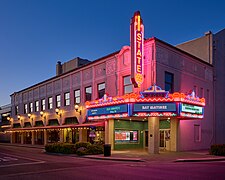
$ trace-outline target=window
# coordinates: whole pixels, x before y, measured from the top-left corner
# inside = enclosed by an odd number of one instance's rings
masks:
[[[172,73],[166,72],[165,73],[165,90],[170,92],[171,93],[175,92],[174,91],[174,75]]]
[[[15,107],[15,115],[18,115],[19,113],[18,105],[16,106]]]
[[[74,92],[74,99],[75,97],[74,102],[76,104],[80,104],[81,100],[80,102],[81,98],[80,100],[80,89],[76,90]]]
[[[33,102],[29,103],[29,112],[32,113],[33,111]]]
[[[57,108],[61,107],[61,95],[57,95],[56,98],[56,106]]]
[[[48,99],[48,109],[52,109],[53,107],[53,99],[54,98],[50,97]]]
[[[104,96],[105,92],[105,83],[100,83],[102,84],[98,84],[98,98],[102,98]]]
[[[124,77],[123,78],[123,84],[124,88],[123,86],[124,95],[125,94],[133,92],[133,87],[131,81],[131,76],[126,76]]]
[[[46,108],[46,104],[45,99],[42,99],[41,102],[41,109],[43,112]]]
[[[24,114],[27,114],[28,112],[28,104],[24,104]]]
[[[68,92],[64,94],[64,105],[66,106],[70,105],[70,93]]]
[[[35,112],[38,112],[39,110],[39,101],[35,101]]]
[[[201,130],[200,125],[196,124],[194,124],[194,141],[196,142],[200,142],[201,140]]]
[[[91,87],[86,87],[85,90],[85,101],[91,101],[92,97],[92,87],[90,86]]]

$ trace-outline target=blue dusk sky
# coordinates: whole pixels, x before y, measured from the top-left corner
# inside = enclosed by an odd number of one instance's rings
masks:
[[[94,60],[121,49],[125,45],[129,45],[130,41],[130,19],[135,11],[140,10],[145,28],[145,38],[156,37],[170,44],[175,45],[204,35],[204,33],[210,30],[215,33],[225,28],[225,1],[220,0],[216,1],[190,0],[159,0],[155,1],[151,0],[0,0],[0,101],[0,105],[10,104],[10,95],[14,92],[19,91],[30,86],[55,76],[55,66],[58,61],[65,62],[74,58],[79,57]]]

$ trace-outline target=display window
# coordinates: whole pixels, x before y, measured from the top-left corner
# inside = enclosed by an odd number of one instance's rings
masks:
[[[138,143],[138,130],[115,130],[115,143]]]

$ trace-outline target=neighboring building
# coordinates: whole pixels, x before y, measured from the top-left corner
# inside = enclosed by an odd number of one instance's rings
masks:
[[[205,32],[205,36],[183,43],[177,46],[179,48],[202,59],[203,60],[213,65],[214,69],[214,91],[213,98],[210,100],[212,101],[214,100],[215,105],[211,111],[213,114],[215,122],[214,121],[215,131],[215,143],[220,144],[225,143],[225,120],[224,122],[223,118],[225,115],[224,107],[225,105],[225,98],[224,94],[225,82],[225,29],[222,30],[214,34],[210,31],[206,33]]]
[[[11,122],[9,120],[11,112],[11,104],[6,105],[2,106],[0,108],[0,142],[10,142],[10,134],[6,132],[11,126]]]
[[[139,42],[135,42],[137,46],[144,54],[139,58],[140,53],[138,48],[136,66],[137,74],[133,75],[133,54],[135,51],[128,46],[124,46],[121,50],[113,53],[77,68],[66,71],[62,71],[57,68],[57,76],[22,90],[11,95],[12,111],[11,117],[12,121],[12,143],[45,144],[51,142],[69,142],[74,143],[78,141],[88,141],[94,143],[110,143],[113,149],[117,149],[148,148],[150,153],[158,153],[159,148],[165,149],[171,151],[179,151],[203,149],[209,148],[214,142],[215,124],[214,113],[212,110],[214,106],[213,95],[213,68],[210,63],[177,48],[156,38],[150,38],[144,41],[142,36],[136,34],[138,39],[142,39],[143,49],[139,47]],[[144,106],[139,102],[146,102],[149,108],[153,104],[156,111],[144,110],[140,113],[135,111],[136,105]],[[101,109],[103,116],[94,116]],[[205,97],[206,100],[196,97],[195,91],[199,97]],[[166,90],[166,92],[154,85],[155,84]],[[115,104],[122,103],[122,106],[114,106]],[[93,109],[96,107],[103,107],[100,109]],[[141,97],[140,94],[148,93]],[[58,62],[57,67],[62,66]],[[102,111],[108,111],[108,114]],[[152,89],[147,90],[150,86]],[[134,88],[133,84],[138,88]],[[206,102],[205,109],[203,107]]]

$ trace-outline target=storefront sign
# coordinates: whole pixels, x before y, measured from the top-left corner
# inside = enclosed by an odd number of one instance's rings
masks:
[[[134,87],[141,87],[139,86],[143,83],[144,77],[144,36],[144,26],[142,22],[142,20],[140,16],[140,12],[138,11],[134,13],[134,15],[131,20],[131,80],[134,85]]]
[[[183,104],[182,102],[181,107],[181,112],[184,112],[196,114],[203,114],[203,107],[191,105],[189,104]]]
[[[97,116],[101,115],[114,114],[127,113],[128,111],[128,105],[126,104],[122,104],[124,105],[110,106],[103,107],[90,109],[88,111],[88,116]]]
[[[150,103],[152,104],[146,103],[137,103],[139,104],[134,104],[134,112],[172,112],[176,111],[176,104],[174,103]]]

